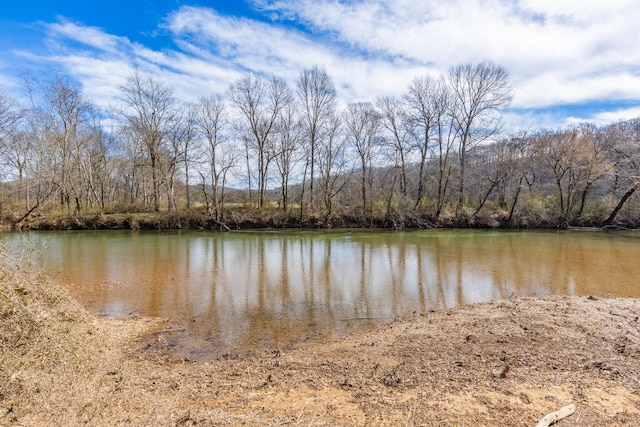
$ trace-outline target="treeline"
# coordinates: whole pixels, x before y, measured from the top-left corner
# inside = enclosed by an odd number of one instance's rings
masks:
[[[327,71],[318,65],[301,71],[293,87],[277,76],[247,75],[231,85],[225,94],[211,94],[189,103],[177,98],[172,87],[152,76],[135,71],[118,91],[116,104],[105,112],[87,99],[78,85],[60,72],[24,79],[26,106],[0,93],[0,161],[2,168],[0,210],[4,221],[19,227],[47,214],[76,218],[114,213],[164,212],[175,218],[191,218],[178,224],[224,227],[242,224],[269,225],[375,225],[393,227],[457,226],[532,227],[599,226],[617,224],[634,227],[638,221],[638,202],[634,196],[639,184],[640,119],[604,126],[584,125],[556,130],[504,131],[500,115],[513,99],[508,72],[491,61],[452,67],[445,76],[417,76],[402,94],[342,106],[338,103],[335,86]]]

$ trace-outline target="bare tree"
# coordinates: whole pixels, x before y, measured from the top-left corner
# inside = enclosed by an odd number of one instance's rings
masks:
[[[258,180],[259,184],[258,199],[258,209],[263,208],[266,191],[269,165],[273,159],[273,153],[269,151],[269,138],[273,137],[276,124],[281,112],[292,100],[291,91],[284,80],[274,77],[267,80],[257,76],[249,75],[234,83],[229,90],[229,98],[244,119],[246,127],[245,139],[247,150],[247,158],[250,148],[255,152],[258,164]]]
[[[498,133],[500,129],[500,114],[505,107],[509,105],[512,99],[512,91],[509,81],[509,74],[504,68],[491,62],[481,62],[477,64],[467,64],[452,67],[449,71],[448,80],[452,93],[453,101],[450,106],[450,112],[452,116],[458,139],[459,171],[457,212],[461,211],[464,202],[466,157],[468,152],[480,143],[489,139]]]
[[[362,212],[363,218],[371,217],[372,213],[372,205],[369,203],[369,212],[367,212],[367,200],[371,197],[373,177],[372,172],[374,159],[380,146],[380,139],[379,131],[381,123],[381,118],[379,114],[373,107],[371,103],[354,103],[348,105],[346,112],[345,110],[343,119],[345,130],[345,135],[357,155],[360,162],[362,207]]]
[[[307,138],[310,155],[308,162],[310,170],[310,206],[314,206],[314,188],[316,157],[316,148],[322,139],[329,136],[336,107],[336,93],[335,86],[331,78],[323,67],[315,65],[311,68],[302,71],[296,83],[296,92],[298,100],[302,107],[301,111],[302,121]]]
[[[238,148],[231,144],[223,144],[221,152],[218,157],[219,159],[218,176],[217,181],[219,185],[219,200],[218,204],[219,210],[218,221],[222,224],[224,224],[225,218],[225,202],[227,178],[228,174],[237,166],[238,152]]]
[[[487,202],[492,194],[500,188],[504,188],[509,177],[510,145],[505,141],[499,141],[490,145],[478,147],[474,152],[472,157],[473,165],[473,170],[477,172],[473,179],[477,183],[476,195],[480,197],[480,202],[472,216],[475,219]],[[504,208],[505,202],[502,191],[499,198],[501,207]]]
[[[14,100],[4,93],[0,92],[0,143],[10,134],[12,133],[20,116],[19,108]]]
[[[537,155],[537,151],[532,143],[527,130],[513,136],[509,142],[509,159],[507,165],[509,169],[509,179],[513,181],[512,188],[511,204],[509,208],[508,222],[512,223],[515,210],[519,200],[521,193],[524,188],[531,188],[535,182],[536,176],[534,170]]]
[[[271,150],[274,154],[274,160],[277,167],[280,178],[280,205],[285,212],[289,206],[289,184],[294,168],[299,157],[298,155],[300,151],[302,138],[302,126],[295,113],[293,106],[292,104],[285,106],[277,123],[277,129],[276,136],[272,141],[273,145]]]
[[[121,111],[121,115],[124,120],[124,126],[133,143],[139,143],[151,169],[153,208],[156,212],[160,210],[162,176],[162,156],[166,151],[168,127],[175,115],[176,100],[173,93],[173,88],[162,83],[153,77],[136,71],[129,78],[127,82],[121,89],[121,101],[124,107]]]
[[[348,183],[352,170],[350,166],[351,161],[348,154],[346,141],[341,134],[341,123],[340,118],[336,113],[329,123],[328,132],[319,144],[317,152],[317,158],[319,173],[319,186],[322,191],[323,198],[326,211],[325,222],[328,224],[334,209],[334,200]]]
[[[399,178],[400,184],[400,192],[403,198],[407,198],[407,188],[408,184],[407,171],[407,164],[411,161],[410,157],[412,146],[412,140],[408,121],[408,116],[401,100],[396,97],[386,96],[377,100],[376,105],[381,115],[382,123],[388,134],[388,138],[385,139],[391,150],[390,158],[393,162],[394,174],[394,181]]]
[[[415,205],[417,209],[425,194],[425,190],[427,174],[426,167],[436,122],[440,116],[444,113],[433,108],[438,105],[434,102],[438,88],[438,80],[428,76],[416,77],[410,84],[407,92],[404,97],[410,130],[412,136],[414,141],[414,146],[417,150],[419,155],[418,190]]]
[[[126,200],[126,193],[118,193],[122,186],[122,181],[117,168],[119,162],[120,150],[119,140],[114,129],[116,128],[114,118],[106,115],[101,117],[99,133],[95,143],[92,147],[91,154],[94,176],[95,186],[99,195],[101,208],[105,210],[107,203],[120,202]]]
[[[22,176],[24,168],[22,166],[25,160],[17,153],[13,149],[13,139],[19,131],[17,125],[20,116],[16,102],[11,98],[5,94],[0,92],[0,154],[4,166],[10,169],[15,168],[19,171],[19,175]]]
[[[108,150],[106,136],[102,130],[100,121],[98,117],[94,117],[92,123],[84,128],[80,138],[77,138],[73,153],[75,162],[78,166],[82,181],[80,186],[86,194],[85,199],[88,205],[97,204],[101,209],[105,209],[105,201],[103,189],[101,185],[105,180],[105,165],[108,160]]]
[[[15,222],[18,226],[34,212],[46,203],[53,194],[59,189],[56,165],[57,159],[48,145],[34,115],[31,111],[24,128],[12,135],[12,161],[18,167],[19,183],[24,184],[25,204],[25,211]]]
[[[16,171],[19,187],[23,187],[26,162],[29,156],[29,151],[30,139],[26,132],[20,129],[18,125],[20,114],[18,107],[15,101],[0,91],[0,165],[2,172],[2,176],[0,180],[0,185],[10,180],[14,180]],[[5,192],[2,191],[0,197],[0,209],[4,210],[4,198]],[[28,191],[26,197],[28,210]]]
[[[89,199],[101,202],[94,183],[93,175],[95,164],[92,150],[101,143],[102,134],[95,106],[84,99],[77,85],[61,72],[53,72],[43,80],[30,77],[25,77],[25,84],[31,103],[31,126],[38,136],[39,151],[44,154],[47,149],[49,162],[43,165],[54,169],[52,176],[59,198],[60,207],[65,207],[69,214],[73,205],[75,212],[79,212],[85,202],[89,205]]]
[[[188,208],[190,205],[189,178],[190,152],[192,148],[192,143],[196,136],[196,111],[187,104],[184,104],[180,111],[176,113],[168,124],[167,133],[166,137],[169,143],[168,150],[163,156],[165,166],[163,170],[165,174],[165,179],[167,187],[167,195],[170,208],[177,212],[177,203],[175,195],[175,190],[178,170],[181,165],[184,169],[185,185],[185,197]]]
[[[452,102],[452,98],[451,91],[444,78],[441,78],[433,94],[432,104],[435,114],[434,132],[435,142],[432,146],[437,158],[437,183],[436,206],[435,218],[438,219],[442,212],[446,198],[452,172],[452,167],[450,159],[454,145],[458,135],[453,116],[450,113],[450,106]]]
[[[196,118],[197,127],[200,134],[206,141],[205,147],[207,155],[207,162],[209,169],[209,184],[211,188],[211,197],[213,208],[213,212],[215,220],[220,220],[221,212],[221,203],[220,186],[222,177],[227,165],[223,161],[222,153],[225,140],[224,133],[224,129],[227,124],[226,111],[223,96],[216,94],[205,98],[201,98],[195,107],[197,111]],[[203,177],[203,189],[206,199],[208,200],[206,189],[206,181],[203,174],[200,175]]]
[[[610,142],[608,144],[609,150],[609,157],[611,161],[615,166],[615,176],[611,193],[618,196],[618,201],[603,224],[608,225],[613,224],[622,209],[636,192],[640,186],[640,135],[640,118],[628,121],[615,123],[603,129],[603,137]]]
[[[116,134],[120,144],[121,157],[120,155],[119,167],[126,185],[127,195],[127,202],[132,205],[139,202],[146,206],[150,205],[154,202],[149,188],[150,176],[148,168],[149,165],[148,156],[139,132],[129,126],[121,125]],[[122,122],[122,117],[119,117],[119,121]]]
[[[1,141],[2,164],[4,171],[3,181],[17,181],[18,187],[25,190],[24,195],[26,209],[30,207],[28,179],[27,168],[29,161],[34,161],[33,147],[37,137],[35,134],[24,128],[16,128],[9,133],[2,136]]]
[[[559,131],[554,133],[548,132],[539,135],[536,142],[542,153],[544,164],[553,177],[553,182],[557,190],[558,210],[558,215],[563,222],[569,222],[570,217],[578,203],[580,188],[585,178],[586,171],[582,167],[583,159],[586,154],[577,127],[564,131]]]
[[[535,181],[542,195],[555,195],[556,205],[550,212],[564,224],[591,221],[596,218],[585,217],[585,209],[598,183],[611,176],[621,158],[612,157],[611,153],[615,148],[615,142],[608,140],[604,132],[591,125],[582,125],[555,131],[540,131],[531,137],[525,135],[514,137],[505,144],[496,144],[504,150],[503,173],[503,184],[510,180],[517,183],[509,217],[510,221],[522,187],[525,182],[530,189]]]
[[[583,177],[583,181],[579,193],[579,205],[573,219],[574,221],[581,220],[584,212],[587,200],[597,182],[601,180],[612,172],[615,167],[615,162],[610,160],[607,156],[614,142],[605,137],[605,133],[596,128],[594,124],[582,124],[578,129],[582,155],[580,167]]]
[[[535,143],[541,152],[545,169],[550,172],[557,191],[559,215],[567,219],[572,204],[571,201],[575,192],[576,184],[572,171],[575,160],[576,150],[577,146],[576,142],[577,136],[574,131],[564,132],[559,132],[554,133],[550,132],[542,132],[536,135]]]

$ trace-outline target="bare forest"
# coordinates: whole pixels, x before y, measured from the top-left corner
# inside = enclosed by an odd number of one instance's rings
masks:
[[[501,116],[514,97],[509,75],[502,66],[489,62],[453,66],[446,74],[416,76],[402,93],[341,106],[332,78],[321,65],[302,70],[293,85],[276,76],[247,75],[231,85],[225,93],[209,93],[193,103],[178,98],[173,87],[151,75],[135,71],[119,90],[116,104],[104,111],[85,97],[80,86],[60,71],[24,78],[24,96],[20,102],[0,92],[0,215],[3,225],[23,228],[70,227],[88,228],[191,227],[229,229],[234,227],[369,226],[394,228],[452,226],[499,227],[637,226],[640,206],[634,195],[640,183],[640,118],[601,126],[583,124],[561,129],[506,129]]]

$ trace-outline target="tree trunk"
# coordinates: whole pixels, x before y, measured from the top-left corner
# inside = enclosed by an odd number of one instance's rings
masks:
[[[521,192],[522,188],[522,183],[524,179],[524,175],[521,175],[519,181],[518,187],[514,196],[514,199],[509,212],[508,221],[511,224],[516,205],[518,201],[520,192]]]
[[[615,219],[617,215],[629,198],[633,195],[640,185],[640,182],[631,188],[625,193],[611,213],[608,218],[604,221],[603,225],[611,225]]]
[[[582,192],[580,202],[580,206],[578,211],[574,218],[574,220],[575,220],[579,219],[582,215],[586,203],[586,199],[592,185],[592,182],[588,182]]]
[[[497,180],[496,182],[492,182],[492,184],[486,193],[483,199],[478,207],[473,214],[474,219],[483,207],[488,199],[488,198],[493,191],[497,185]]]
[[[460,154],[460,169],[459,174],[458,197],[458,202],[456,212],[457,217],[462,211],[463,206],[464,202],[464,186],[465,164],[465,153],[466,147],[462,147]]]

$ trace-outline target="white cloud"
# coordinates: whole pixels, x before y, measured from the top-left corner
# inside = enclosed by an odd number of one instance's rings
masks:
[[[196,55],[191,52],[182,52],[175,50],[157,51],[131,41],[126,38],[112,36],[97,29],[68,22],[49,24],[47,29],[52,41],[57,46],[55,55],[34,57],[34,61],[52,63],[61,65],[82,84],[84,92],[101,107],[107,107],[113,104],[119,93],[119,89],[135,69],[152,74],[174,87],[180,97],[189,100],[194,100],[211,92],[224,92],[230,82],[242,75],[226,63],[217,64],[204,54]],[[70,39],[82,46],[75,47],[65,43],[65,39]]]
[[[2,70],[3,67],[0,67],[0,88],[2,88],[2,91],[6,92],[11,95],[14,96],[19,92],[20,84],[14,76],[10,74],[3,71]]]
[[[537,108],[559,104],[576,104],[598,100],[623,100],[640,99],[640,75],[633,75],[626,71],[618,72],[603,72],[596,75],[571,74],[554,72],[544,73],[520,84],[517,88],[518,97],[514,103],[515,107]]]
[[[399,58],[392,61],[378,57],[369,58],[364,55],[357,55],[338,43],[327,43],[322,40],[317,40],[308,34],[279,25],[273,25],[242,18],[225,17],[210,9],[183,7],[169,17],[166,26],[177,40],[182,40],[181,47],[201,57],[224,57],[229,64],[233,64],[240,70],[251,72],[276,75],[285,78],[293,85],[301,70],[316,64],[326,67],[335,83],[342,102],[373,101],[379,96],[393,93],[398,94],[404,90],[413,77],[427,72],[429,67]]]
[[[615,99],[626,96],[619,90],[603,91],[604,81],[614,79],[623,71],[633,67],[637,70],[640,62],[640,32],[636,29],[640,18],[640,9],[634,0],[589,1],[487,0],[453,0],[446,2],[435,0],[367,0],[352,2],[329,0],[254,0],[257,5],[267,10],[280,12],[284,18],[297,20],[318,31],[335,33],[336,38],[367,52],[406,58],[444,72],[451,65],[488,59],[503,65],[511,72],[516,90],[515,104],[522,105],[532,103],[537,106],[557,102],[571,102],[609,96]],[[625,76],[625,81],[639,88],[638,81]],[[580,95],[570,93],[565,87],[577,89]],[[637,97],[637,88],[631,95]]]
[[[260,73],[275,74],[286,79],[293,79],[304,68],[319,62],[325,63],[333,60],[333,52],[294,30],[280,26],[270,25],[248,19],[223,16],[209,9],[190,7],[183,7],[170,16],[167,22],[167,27],[177,39],[186,40],[193,46],[205,51],[214,51],[231,65],[235,65],[238,69]]]
[[[629,120],[635,118],[640,117],[640,105],[632,107],[617,109],[611,111],[607,111],[594,114],[586,118],[574,117],[570,117],[566,119],[566,124],[592,123],[598,125],[605,125],[620,121]]]
[[[515,92],[514,111],[539,111],[556,106],[586,103],[593,101],[640,100],[640,33],[637,29],[640,13],[636,0],[583,1],[579,0],[451,0],[447,2],[435,0],[253,0],[253,4],[269,18],[263,20],[226,16],[212,9],[200,7],[182,7],[169,14],[161,25],[174,44],[159,50],[135,43],[125,37],[109,34],[101,29],[67,21],[46,24],[49,45],[54,53],[36,58],[62,65],[81,81],[87,95],[104,107],[110,103],[133,68],[152,73],[174,86],[178,95],[186,99],[193,99],[211,92],[223,92],[244,73],[275,74],[293,83],[302,69],[317,64],[325,66],[336,84],[341,102],[373,101],[380,95],[400,94],[416,75],[445,73],[451,65],[488,59],[506,67],[511,74]],[[560,123],[578,119],[544,114],[537,118],[540,123]],[[512,113],[510,121],[535,122],[536,118],[527,113],[519,119]],[[638,111],[632,109],[610,113],[627,115]],[[611,116],[602,113],[593,120]]]
[[[120,45],[128,43],[125,38],[115,36],[105,33],[101,29],[84,26],[65,20],[60,22],[48,24],[47,27],[53,37],[58,37],[62,36],[70,40],[74,40],[83,44],[105,52],[117,53]]]

